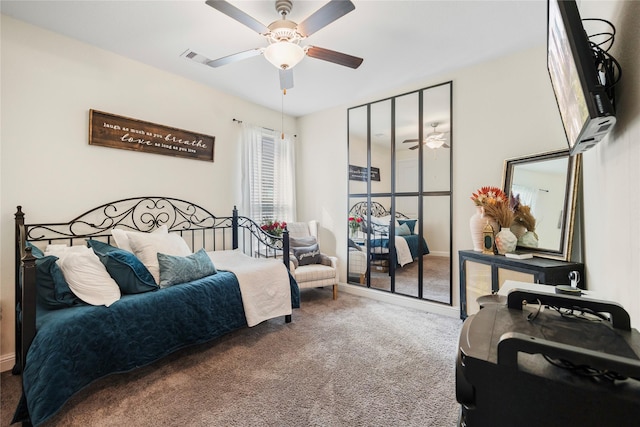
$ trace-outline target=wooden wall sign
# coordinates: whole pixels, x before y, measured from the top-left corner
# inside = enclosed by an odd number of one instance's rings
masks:
[[[214,145],[215,137],[192,132],[106,113],[91,109],[89,125],[89,144],[122,149],[167,155],[214,162]]]
[[[353,165],[349,165],[349,180],[360,181],[367,181],[367,168]],[[372,181],[380,181],[380,172],[379,168],[375,167],[371,167],[371,171],[370,175]]]

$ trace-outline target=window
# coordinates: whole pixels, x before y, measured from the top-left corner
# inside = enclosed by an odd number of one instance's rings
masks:
[[[286,134],[283,140],[279,132],[251,125],[243,125],[242,145],[243,179],[243,212],[256,221],[261,222],[265,220],[281,220],[290,222],[295,220],[295,177],[293,139]]]

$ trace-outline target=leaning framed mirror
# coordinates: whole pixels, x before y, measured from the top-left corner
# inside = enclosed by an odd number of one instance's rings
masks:
[[[504,160],[503,189],[508,196],[516,215],[511,229],[518,238],[517,250],[531,252],[537,256],[567,261],[571,258],[581,159],[581,155],[569,156],[569,150],[560,150]]]

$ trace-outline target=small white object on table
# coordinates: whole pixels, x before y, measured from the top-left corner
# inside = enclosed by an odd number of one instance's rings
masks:
[[[539,284],[510,280],[506,280],[500,289],[497,294],[503,296],[507,296],[509,292],[513,289],[518,289],[537,292],[548,293],[555,294],[555,286],[551,285]],[[602,296],[590,291],[582,290],[582,296],[589,299],[593,299],[602,300]]]

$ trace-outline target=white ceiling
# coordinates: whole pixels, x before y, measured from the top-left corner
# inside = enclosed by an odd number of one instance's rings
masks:
[[[293,116],[300,116],[340,105],[353,106],[376,98],[397,88],[426,81],[431,77],[527,48],[546,43],[546,0],[396,1],[354,0],[355,10],[313,34],[302,45],[310,44],[364,58],[363,64],[356,70],[308,57],[294,68],[294,86],[284,98],[284,112]],[[180,57],[188,48],[211,59],[266,45],[266,41],[257,33],[199,1],[89,1],[0,1],[0,7],[2,13],[207,85],[263,106],[279,111],[283,102],[279,87],[278,70],[261,56],[255,57],[214,69]],[[266,25],[280,18],[272,1],[230,0],[232,4]],[[294,0],[289,19],[299,23],[323,5],[325,1]]]

